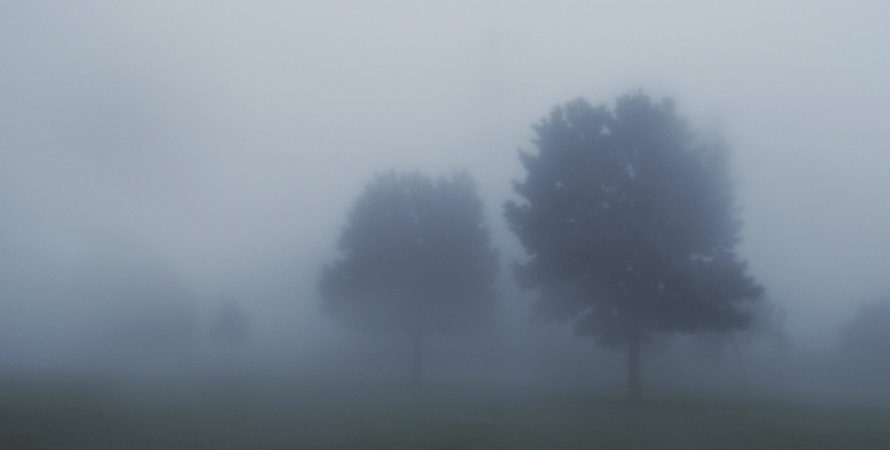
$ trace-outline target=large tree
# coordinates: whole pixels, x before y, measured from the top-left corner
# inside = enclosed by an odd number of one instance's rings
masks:
[[[496,252],[492,249],[484,220],[482,203],[476,194],[473,182],[466,172],[459,172],[449,178],[442,177],[434,181],[420,174],[401,175],[390,173],[379,176],[369,183],[354,205],[339,242],[342,259],[324,268],[320,281],[323,308],[330,316],[347,325],[365,331],[403,332],[413,341],[412,377],[415,384],[421,384],[421,358],[423,337],[432,331],[445,333],[464,331],[482,323],[489,317],[495,296],[493,285],[498,266]]]
[[[595,336],[599,345],[626,346],[628,356],[628,387],[631,400],[640,398],[640,345],[657,332],[723,331],[748,327],[751,320],[739,303],[760,297],[763,291],[746,272],[746,263],[735,254],[742,225],[727,164],[727,152],[719,143],[705,141],[692,132],[686,121],[675,113],[673,100],[655,102],[640,92],[619,97],[613,111],[604,106],[594,107],[581,98],[555,109],[535,127],[537,155],[520,151],[520,159],[527,172],[527,178],[513,187],[523,200],[505,204],[505,217],[531,257],[514,270],[521,287],[539,291],[534,310],[539,318],[574,321],[577,334]]]

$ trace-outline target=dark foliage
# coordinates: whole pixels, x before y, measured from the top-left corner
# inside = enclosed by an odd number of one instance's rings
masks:
[[[450,178],[441,178],[435,182],[420,174],[400,175],[391,173],[379,176],[368,185],[355,204],[342,233],[339,245],[343,258],[323,270],[320,286],[324,310],[333,318],[351,327],[365,331],[408,332],[415,341],[415,364],[419,364],[420,338],[428,332],[460,332],[482,324],[489,318],[494,298],[493,283],[497,270],[497,253],[490,247],[488,231],[484,223],[482,203],[476,195],[473,182],[466,173],[459,173]]]
[[[738,301],[759,298],[763,291],[745,272],[746,264],[734,254],[742,224],[732,191],[725,152],[719,145],[700,142],[682,118],[676,116],[672,100],[653,103],[645,94],[637,93],[620,97],[613,112],[604,106],[594,107],[581,98],[556,109],[535,127],[537,154],[519,153],[528,175],[525,181],[515,184],[515,190],[525,201],[505,204],[506,219],[527,250],[531,260],[516,267],[516,278],[522,287],[541,291],[535,314],[544,319],[575,320],[577,334],[597,336],[599,344],[613,346],[628,342],[637,345],[654,332],[686,332],[743,328],[749,324],[749,316],[736,307]]]

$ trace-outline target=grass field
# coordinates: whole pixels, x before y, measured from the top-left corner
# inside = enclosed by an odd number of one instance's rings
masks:
[[[650,400],[636,407],[611,399],[585,396],[530,394],[521,390],[493,392],[481,389],[441,388],[418,391],[397,388],[233,389],[211,388],[146,390],[124,394],[100,387],[0,387],[0,449],[26,449],[513,449],[890,449],[890,409],[809,404],[721,402],[671,399]]]

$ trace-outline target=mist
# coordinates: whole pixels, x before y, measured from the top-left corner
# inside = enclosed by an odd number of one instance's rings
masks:
[[[318,282],[323,268],[342,257],[337,243],[357,197],[374,177],[391,171],[441,177],[464,170],[473,180],[499,261],[495,285],[498,299],[489,325],[469,334],[429,336],[424,367],[432,386],[470,385],[619,394],[624,390],[624,356],[573,334],[569,323],[533,321],[530,307],[536,294],[516,287],[511,267],[528,256],[504,220],[504,202],[516,199],[512,184],[525,176],[516,149],[532,150],[533,127],[555,107],[578,97],[613,106],[617,96],[640,89],[655,99],[671,97],[694,128],[728,143],[744,225],[739,252],[766,293],[754,314],[754,327],[740,333],[662,336],[644,348],[644,381],[652,392],[759,394],[852,399],[890,399],[889,333],[873,317],[887,317],[890,258],[890,126],[890,60],[886,56],[890,7],[880,3],[746,2],[742,4],[624,2],[610,6],[583,2],[491,2],[0,2],[0,336],[0,379],[47,376],[112,380],[116,383],[197,383],[222,379],[240,383],[404,383],[408,372],[409,343],[400,334],[362,334],[323,314]]]

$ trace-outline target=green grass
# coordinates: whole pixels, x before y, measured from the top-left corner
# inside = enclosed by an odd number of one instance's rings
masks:
[[[671,400],[651,400],[635,407],[616,400],[560,395],[533,395],[517,391],[492,393],[470,389],[435,389],[420,392],[398,388],[306,389],[160,389],[131,396],[100,389],[0,387],[0,448],[133,449],[585,449],[890,449],[890,410],[848,406],[765,404]]]

